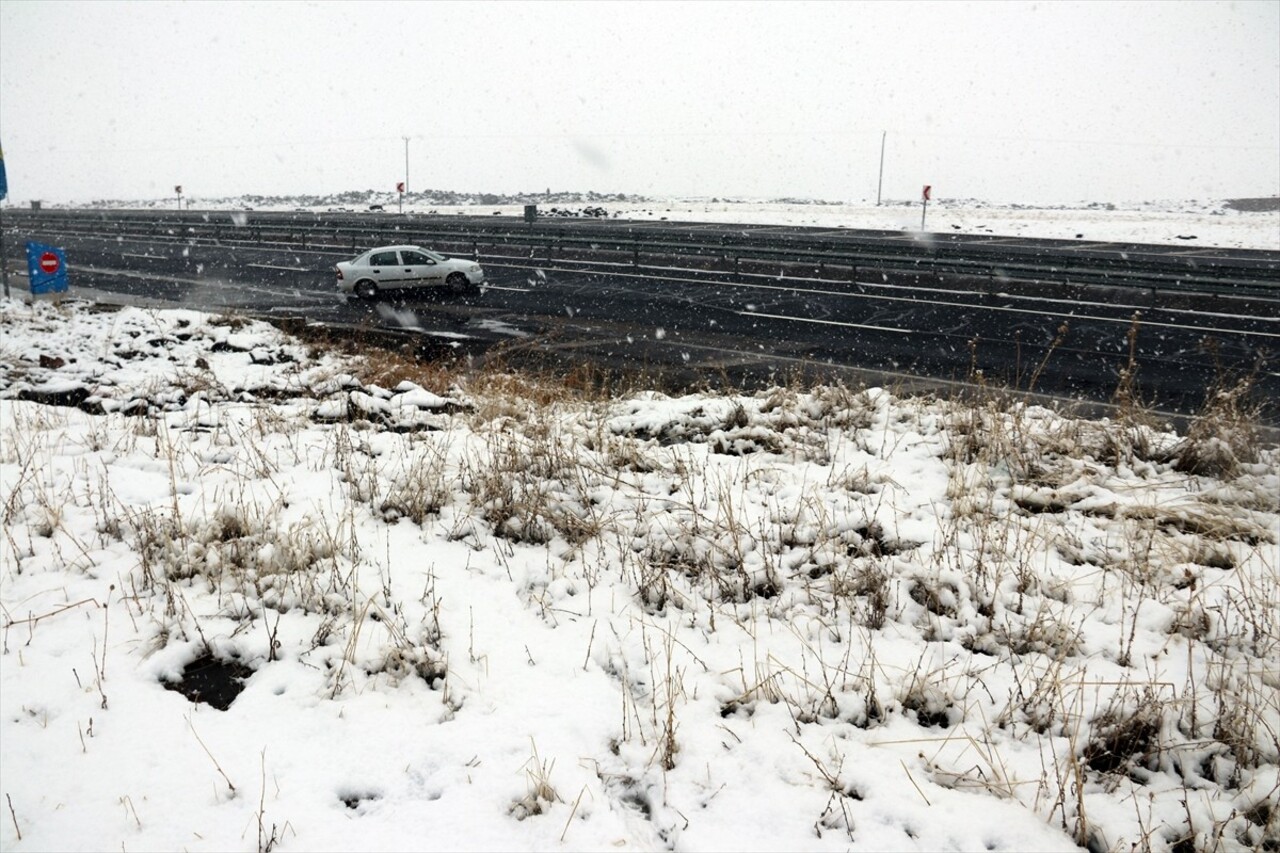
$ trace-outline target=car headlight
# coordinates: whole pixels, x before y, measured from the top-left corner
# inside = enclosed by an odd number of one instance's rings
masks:
[[[481,271],[481,267],[477,264],[473,264],[470,269],[473,272],[479,272]]]

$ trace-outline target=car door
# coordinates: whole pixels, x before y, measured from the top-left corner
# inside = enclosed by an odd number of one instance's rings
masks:
[[[401,250],[404,274],[408,280],[406,284],[413,286],[429,286],[441,284],[443,277],[439,266],[435,260],[420,252],[412,250]]]
[[[404,286],[406,277],[403,273],[396,251],[378,251],[371,254],[368,261],[371,277],[377,282],[379,289],[392,289]]]

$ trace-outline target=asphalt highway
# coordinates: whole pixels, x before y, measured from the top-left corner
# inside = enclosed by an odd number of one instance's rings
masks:
[[[548,364],[589,363],[611,371],[642,369],[672,376],[748,385],[801,373],[850,377],[869,384],[906,385],[988,382],[1055,397],[1106,403],[1132,355],[1144,399],[1162,412],[1183,415],[1197,410],[1215,381],[1252,372],[1260,399],[1280,401],[1280,372],[1267,358],[1280,351],[1280,302],[1252,296],[920,271],[898,262],[832,271],[803,264],[759,264],[731,280],[691,268],[641,269],[598,262],[588,271],[575,259],[519,256],[518,252],[480,256],[490,283],[463,297],[421,292],[364,302],[337,293],[332,263],[351,257],[349,249],[205,244],[158,238],[38,235],[67,249],[73,290],[123,301],[152,301],[209,311],[235,310],[344,327],[394,329],[469,355]],[[5,223],[11,274],[23,238]],[[1092,252],[1121,259],[1122,248],[1105,246]],[[15,288],[25,288],[25,278],[10,275]],[[581,227],[607,229],[611,223],[598,221]]]

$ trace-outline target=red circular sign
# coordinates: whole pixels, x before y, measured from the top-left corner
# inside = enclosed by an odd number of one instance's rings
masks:
[[[39,264],[42,271],[49,274],[53,274],[57,272],[60,266],[59,258],[54,252],[44,252],[39,259]]]

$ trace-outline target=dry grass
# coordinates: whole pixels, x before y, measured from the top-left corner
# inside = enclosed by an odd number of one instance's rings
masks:
[[[611,605],[643,633],[643,673],[624,660],[610,670],[624,698],[620,743],[648,756],[633,775],[680,773],[693,727],[680,725],[709,684],[724,718],[772,704],[786,709],[790,735],[828,797],[814,828],[852,834],[858,792],[847,777],[841,742],[904,719],[940,740],[918,766],[930,784],[977,789],[1022,803],[1091,849],[1274,850],[1280,818],[1275,791],[1252,782],[1280,762],[1280,560],[1276,560],[1274,450],[1259,447],[1250,384],[1240,379],[1211,393],[1205,410],[1181,439],[1160,433],[1142,404],[1133,357],[1116,393],[1117,418],[1092,422],[1026,404],[1025,396],[977,377],[964,400],[907,399],[838,385],[788,384],[754,394],[707,392],[674,401],[666,421],[650,411],[657,396],[628,395],[629,380],[585,368],[563,374],[521,372],[495,359],[479,367],[365,343],[353,363],[362,382],[388,387],[407,380],[440,395],[463,392],[471,403],[442,430],[393,437],[358,419],[314,429],[304,444],[294,433],[310,422],[264,407],[244,421],[225,420],[201,446],[153,416],[86,430],[77,446],[139,455],[167,472],[169,501],[139,509],[114,495],[109,478],[58,465],[73,425],[54,409],[25,406],[0,445],[8,492],[2,496],[6,546],[18,568],[43,551],[88,571],[92,549],[115,540],[132,544],[141,562],[127,589],[132,614],[154,620],[153,650],[182,638],[214,655],[256,636],[258,659],[271,662],[279,643],[324,672],[331,698],[374,681],[392,686],[414,679],[448,692],[450,637],[430,565],[418,601],[395,598],[389,527],[430,542],[463,540],[501,565],[519,548],[542,556],[547,576],[528,580],[518,592],[554,622],[550,587],[610,585]],[[529,791],[509,811],[522,820],[564,804],[535,745],[525,769]],[[1107,837],[1090,817],[1089,802],[1121,792],[1147,804],[1124,839]],[[946,487],[926,511],[892,478],[900,460],[935,471]],[[290,470],[332,475],[333,493],[309,504],[285,488]],[[1210,823],[1170,805],[1191,792],[1211,792],[1233,809]],[[1039,751],[1040,777],[1018,779],[1000,749]],[[759,640],[735,667],[702,660],[745,635]],[[905,641],[922,650],[912,666],[882,664],[881,649]],[[92,517],[96,543],[77,542],[70,532],[75,514]],[[218,469],[235,473],[198,498],[188,486]],[[706,648],[683,648],[668,625],[694,626]],[[911,539],[925,511],[934,513],[933,541]],[[1168,676],[1163,660],[1187,660],[1186,678]]]

